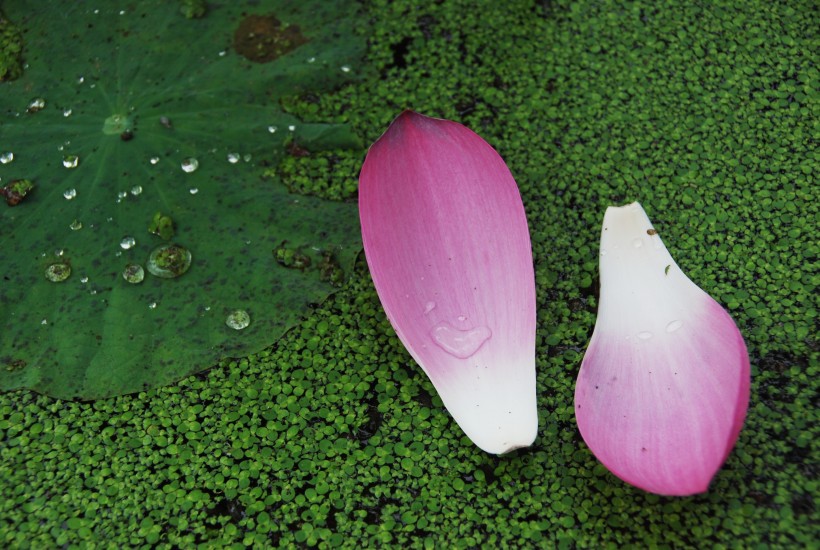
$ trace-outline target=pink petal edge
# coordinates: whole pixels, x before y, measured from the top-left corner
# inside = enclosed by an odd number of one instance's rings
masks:
[[[477,134],[457,123],[405,111],[395,119],[386,132],[369,150],[360,175],[359,202],[364,250],[373,280],[386,314],[405,347],[431,380],[451,415],[470,439],[486,452],[498,454],[533,444],[537,430],[535,383],[535,293],[531,246],[524,208],[514,179],[498,153]]]
[[[662,495],[683,496],[704,492],[732,449],[742,428],[749,402],[750,374],[749,360],[744,341],[734,322],[718,303],[686,277],[669,254],[639,203],[607,209],[602,228],[600,266],[600,301],[596,325],[577,380],[575,396],[576,419],[583,438],[597,458],[616,476],[641,489]]]

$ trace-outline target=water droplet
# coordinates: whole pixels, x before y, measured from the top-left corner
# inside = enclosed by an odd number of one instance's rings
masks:
[[[13,151],[12,153],[11,151],[0,154],[0,164],[7,164],[13,161],[14,157]]]
[[[139,185],[136,185],[131,188],[130,192],[133,196],[137,196],[141,194],[143,192],[143,188]]]
[[[199,163],[197,159],[192,157],[190,157],[183,160],[181,164],[182,170],[187,173],[191,173],[195,171],[198,167]]]
[[[642,331],[637,334],[638,339],[646,340],[650,339],[652,337],[652,333],[648,331]]]
[[[249,314],[244,310],[234,310],[227,316],[226,321],[227,326],[236,330],[241,330],[249,326],[251,320]]]
[[[63,166],[70,169],[78,167],[79,157],[75,155],[68,155],[63,157]]]
[[[676,331],[681,328],[683,322],[679,320],[672,320],[666,327],[666,331],[667,333],[671,333]]]
[[[425,304],[424,314],[426,315],[430,313],[436,306],[435,302],[431,301],[430,301]]]
[[[351,71],[351,67],[347,65],[344,65],[340,67],[342,72],[348,73]]]
[[[54,251],[54,255],[60,257],[62,257],[64,254],[64,250],[62,249],[57,249]]]
[[[638,238],[635,238],[632,243],[634,248],[639,248],[643,246],[643,243],[642,239]]]
[[[63,110],[63,115],[64,117],[68,117],[71,116],[72,112],[72,109],[68,108]]]
[[[80,84],[84,83],[84,78],[83,76],[79,76],[77,79],[77,83]]]
[[[138,264],[129,263],[125,267],[123,271],[122,275],[125,281],[129,283],[136,284],[142,282],[144,278],[144,270],[142,266]]]
[[[29,103],[27,107],[27,113],[33,113],[38,112],[44,108],[46,103],[44,98],[33,98]]]
[[[82,229],[83,225],[79,220],[75,219],[69,226],[69,227],[72,231],[76,231]]]
[[[269,125],[267,129],[268,129],[268,132],[272,134],[275,133],[278,129],[278,127],[274,125]]]
[[[223,56],[227,55],[227,51],[225,50],[223,50],[218,53],[218,55],[221,57],[225,57]]]
[[[189,189],[190,194],[194,195],[198,193],[199,191],[199,189],[195,187],[193,187]]]
[[[309,57],[307,60],[308,63],[314,63],[316,60],[316,58],[314,57]]]
[[[150,255],[147,264],[147,268],[150,273],[161,278],[175,278],[185,273],[190,267],[192,256],[189,250],[179,245],[173,244],[166,244],[158,247],[153,250]]]
[[[159,161],[160,160],[159,157],[154,156],[156,157],[151,157],[149,161],[152,165],[156,165]]]
[[[72,188],[67,190],[63,193],[63,195],[66,200],[71,200],[75,198],[77,194],[77,193],[76,189]]]
[[[148,305],[149,310],[150,309],[152,309],[152,310],[157,308],[157,303],[155,302],[153,302]]]
[[[89,278],[86,276],[85,276],[80,279],[80,281],[83,285],[84,284],[88,282]]]
[[[288,130],[292,132],[296,130],[296,126],[294,125],[289,125],[288,128]]]
[[[240,159],[240,155],[237,153],[228,153],[227,158],[228,162],[232,164],[236,164]]]
[[[480,348],[482,344],[490,338],[492,334],[488,327],[481,326],[466,330],[461,330],[456,328],[445,322],[442,322],[435,326],[430,334],[436,344],[448,353],[456,357],[463,359],[470,357]]]
[[[54,263],[48,266],[45,271],[45,276],[49,281],[56,282],[61,282],[66,280],[71,275],[71,269],[70,265],[64,262],[57,262],[59,263]]]
[[[44,317],[41,321],[41,325],[46,325],[48,324],[48,320],[45,318]]]
[[[245,163],[250,162],[252,159],[252,155],[250,154],[246,154],[242,157]]]
[[[128,192],[124,191],[120,191],[117,195],[118,199],[117,201],[118,203],[120,202],[128,196]]]
[[[132,247],[136,245],[136,242],[135,238],[130,236],[125,236],[120,242],[120,247],[125,250],[131,249]]]

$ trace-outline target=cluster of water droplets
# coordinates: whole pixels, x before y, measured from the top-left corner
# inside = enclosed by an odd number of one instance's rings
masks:
[[[671,334],[679,330],[683,325],[683,321],[676,319],[666,324],[664,332],[668,334]],[[650,340],[654,336],[654,332],[648,331],[639,331],[636,335],[639,340],[646,341]]]
[[[45,99],[41,97],[37,97],[32,99],[29,103],[27,107],[27,113],[35,113],[45,108],[46,104]]]

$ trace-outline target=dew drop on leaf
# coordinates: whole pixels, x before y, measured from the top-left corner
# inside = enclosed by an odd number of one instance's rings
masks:
[[[187,173],[191,173],[198,169],[199,163],[197,159],[192,157],[188,157],[182,161],[181,166],[182,170]]]
[[[33,98],[29,103],[27,107],[27,113],[34,113],[39,111],[45,108],[45,103],[46,105],[45,99],[41,98]]]
[[[48,265],[45,271],[45,276],[49,281],[56,282],[61,282],[66,280],[71,275],[71,268],[69,264],[64,262],[59,262]]]
[[[63,166],[66,168],[72,169],[77,167],[79,162],[79,157],[75,155],[68,155],[63,157]]]
[[[249,314],[244,310],[234,310],[227,316],[226,321],[227,326],[236,330],[241,330],[249,326],[251,320]]]
[[[134,237],[130,236],[125,236],[120,242],[120,247],[125,250],[126,250],[130,249],[136,245],[136,241]]]
[[[72,188],[67,190],[63,193],[63,195],[66,200],[71,200],[75,198],[77,194],[77,193],[76,189]]]
[[[0,154],[0,164],[7,164],[13,161],[14,157],[13,151],[12,153],[11,151]]]
[[[147,262],[147,268],[150,273],[161,278],[175,278],[180,276],[188,270],[191,264],[192,256],[189,250],[177,244],[166,244],[159,246],[152,251]]]
[[[141,283],[144,279],[144,270],[142,266],[138,264],[129,263],[125,267],[123,271],[122,275],[125,281],[132,284],[136,284]]]

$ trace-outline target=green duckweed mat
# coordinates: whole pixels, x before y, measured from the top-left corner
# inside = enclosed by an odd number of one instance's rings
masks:
[[[297,93],[277,100],[282,111],[301,120],[351,125],[365,144],[374,141],[403,108],[461,121],[487,139],[504,157],[520,185],[532,232],[538,294],[537,362],[540,427],[535,446],[503,457],[488,456],[465,439],[390,328],[360,257],[351,281],[269,349],[156,390],[88,403],[61,401],[23,390],[0,395],[0,542],[3,547],[360,547],[433,548],[490,547],[803,548],[817,545],[818,370],[817,327],[817,151],[818,89],[816,7],[813,2],[628,2],[604,1],[419,2],[375,0],[362,4],[359,30],[369,43],[365,62],[349,67],[360,79],[329,93]],[[664,499],[627,486],[599,465],[579,437],[573,416],[573,384],[595,320],[598,237],[605,206],[640,200],[682,270],[728,309],[745,337],[752,363],[752,396],[746,425],[731,455],[705,495]],[[267,171],[295,192],[342,200],[355,198],[356,180],[365,150],[292,153]]]

